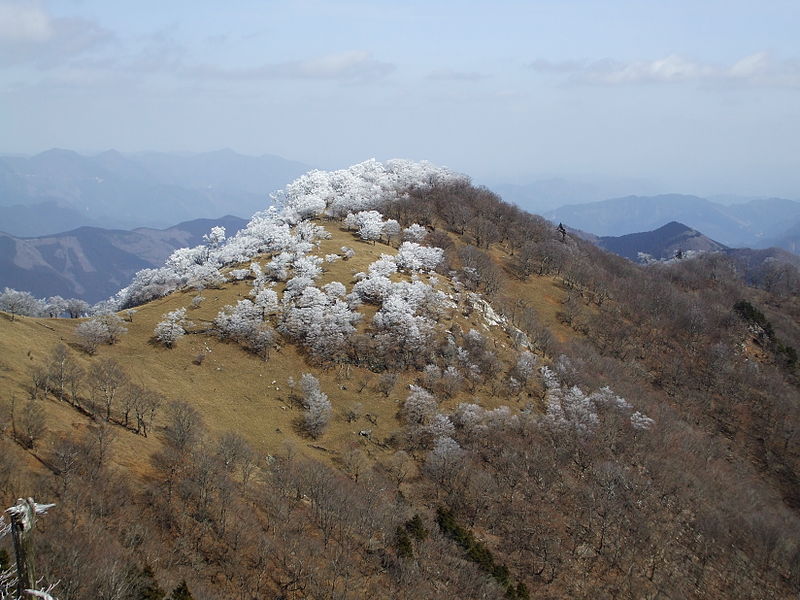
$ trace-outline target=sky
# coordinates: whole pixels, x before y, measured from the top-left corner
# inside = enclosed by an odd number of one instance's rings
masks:
[[[549,177],[647,180],[664,192],[800,197],[800,11],[797,0],[656,0],[400,1],[243,0],[213,1],[0,0],[0,152],[31,154],[57,146],[91,153],[111,148],[126,152],[147,150],[193,152],[230,148],[247,155],[274,154],[325,168],[340,168],[372,157],[426,159],[486,181],[523,183]]]

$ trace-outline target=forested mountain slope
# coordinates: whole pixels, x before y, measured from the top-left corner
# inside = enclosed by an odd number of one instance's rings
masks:
[[[697,231],[677,222],[671,222],[655,230],[616,237],[600,237],[597,242],[601,247],[614,253],[634,261],[640,261],[644,253],[645,259],[670,259],[681,253],[689,251],[704,252],[725,250],[725,246],[716,242]]]
[[[668,265],[638,266],[567,235],[454,174],[428,164],[367,162],[344,171],[309,174],[284,189],[278,209],[257,214],[236,237],[212,230],[204,245],[174,253],[163,268],[142,271],[103,307],[120,311],[80,321],[5,315],[0,319],[0,387],[3,399],[0,494],[7,505],[22,494],[58,503],[38,524],[40,571],[61,598],[143,598],[156,585],[170,591],[184,579],[195,598],[528,598],[793,598],[800,590],[800,455],[797,359],[799,308],[796,289],[766,290],[746,286],[727,257],[714,253]]]

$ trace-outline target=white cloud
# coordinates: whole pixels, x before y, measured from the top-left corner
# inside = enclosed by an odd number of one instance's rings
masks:
[[[733,77],[746,78],[758,76],[769,68],[769,55],[765,52],[760,52],[755,54],[745,57],[738,61],[730,67],[729,74]]]
[[[651,61],[639,61],[626,64],[617,64],[613,63],[601,64],[595,63],[596,67],[588,72],[589,79],[599,83],[615,84],[624,83],[657,82],[675,82],[699,79],[712,76],[714,72],[713,68],[683,58],[677,55],[673,54],[664,58]]]
[[[0,6],[0,41],[13,43],[24,42],[43,42],[49,39],[53,34],[52,22],[49,16],[37,3],[20,1],[1,1]]]
[[[742,58],[731,65],[720,65],[689,59],[677,54],[671,54],[660,59],[623,62],[607,59],[596,61],[574,61],[554,62],[539,58],[528,65],[537,72],[565,75],[569,82],[586,84],[609,85],[692,82],[722,84],[739,84],[757,86],[788,87],[800,87],[800,60],[776,60],[766,52],[759,52]]]
[[[84,56],[115,39],[113,34],[94,22],[78,18],[54,18],[45,11],[39,3],[30,1],[16,1],[0,0],[0,66],[34,65],[40,68],[51,68],[65,64],[79,56]]]

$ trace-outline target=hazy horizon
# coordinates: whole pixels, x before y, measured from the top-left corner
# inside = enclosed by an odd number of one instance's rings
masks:
[[[644,4],[632,0],[609,4],[589,1],[468,3],[434,2],[387,5],[357,1],[239,2],[221,9],[211,2],[140,3],[124,6],[92,0],[68,1],[0,0],[0,109],[15,118],[0,120],[1,151],[31,155],[56,146],[88,153],[113,148],[120,151],[201,152],[230,148],[244,155],[272,154],[325,169],[340,168],[373,157],[423,159],[469,174],[478,182],[523,184],[553,178],[584,181],[638,181],[661,193],[800,198],[800,41],[800,11],[789,1]]]

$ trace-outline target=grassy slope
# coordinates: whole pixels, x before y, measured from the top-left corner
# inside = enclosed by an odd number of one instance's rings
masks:
[[[193,298],[200,293],[205,299],[199,308],[187,310],[196,330],[205,329],[222,307],[247,297],[251,288],[248,281],[227,283],[220,289],[180,291],[142,306],[127,325],[129,330],[115,346],[102,346],[94,358],[75,350],[74,354],[87,370],[93,361],[110,357],[121,363],[132,380],[161,392],[169,399],[187,400],[201,412],[212,435],[234,430],[245,436],[260,454],[283,451],[288,443],[301,452],[327,460],[356,443],[374,457],[389,451],[380,444],[398,428],[395,415],[417,373],[402,373],[388,399],[373,389],[379,375],[353,367],[347,380],[337,376],[336,369],[322,370],[310,366],[294,344],[283,344],[266,362],[242,350],[238,345],[222,342],[210,334],[187,335],[171,350],[151,343],[152,329],[167,311],[190,306]],[[26,399],[31,367],[44,359],[52,346],[61,341],[72,345],[76,320],[19,318],[12,322],[0,312],[0,400],[16,397],[20,403]],[[310,371],[320,378],[322,389],[329,395],[334,407],[334,419],[325,434],[316,442],[296,434],[292,423],[301,413],[288,402],[287,377]],[[317,254],[337,253],[342,245],[352,246],[357,253],[352,259],[325,265],[326,270],[318,285],[341,280],[350,290],[354,274],[363,270],[383,253],[394,254],[395,250],[387,245],[361,242],[332,223],[324,223],[334,238],[322,242]],[[523,298],[539,312],[542,322],[563,339],[565,332],[554,316],[564,293],[549,278],[532,278],[527,283],[508,281],[507,294]],[[148,478],[149,456],[159,448],[161,433],[156,426],[155,434],[147,439],[119,428],[114,453],[115,462],[135,477]],[[65,404],[50,399],[45,402],[48,431],[35,453],[45,457],[53,440],[87,427],[91,421]],[[488,389],[479,389],[474,396],[464,392],[446,402],[449,406],[476,398],[486,406],[501,405],[522,406],[529,398],[498,398]],[[456,308],[444,324],[448,327],[454,319],[465,329],[489,331],[477,311],[467,318]],[[500,359],[511,360],[509,338],[500,328],[493,327],[490,334]],[[346,410],[360,403],[364,412],[376,416],[377,425],[363,418],[351,424],[345,420]],[[372,429],[372,442],[358,435],[360,429]],[[366,377],[372,382],[358,394],[358,382]],[[200,352],[208,353],[201,366],[192,363]],[[367,320],[375,310],[362,306]],[[441,277],[441,288],[449,291],[449,282]],[[163,420],[163,413],[157,419],[158,426]]]

